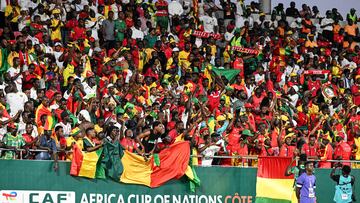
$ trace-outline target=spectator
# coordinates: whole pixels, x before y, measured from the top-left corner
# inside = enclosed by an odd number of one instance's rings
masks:
[[[350,176],[351,170],[350,166],[346,165],[342,166],[341,164],[337,164],[331,172],[330,175],[331,179],[335,181],[337,184],[335,187],[335,193],[334,200],[335,202],[339,202],[348,201],[348,202],[355,201],[355,194],[353,194],[353,188],[352,188],[355,182],[355,178],[352,174]],[[335,172],[337,168],[342,168],[342,174],[340,175],[335,175]]]
[[[296,5],[294,1],[290,2],[290,7],[286,9],[286,16],[288,16],[296,18],[298,16],[300,16],[300,14],[297,8],[296,9]]]
[[[115,23],[113,19],[114,17],[114,13],[113,11],[109,11],[107,19],[103,21],[103,37],[107,46],[107,49],[110,49],[114,47],[115,37],[114,32],[115,34]]]
[[[4,136],[3,139],[3,143],[5,148],[10,149],[10,151],[5,151],[4,155],[3,156],[4,159],[17,159],[18,155],[19,157],[19,151],[18,153],[17,149],[20,149],[26,145],[26,143],[23,137],[23,136],[17,134],[16,127],[13,123],[9,123],[7,126],[7,132]]]
[[[340,158],[348,160],[357,159],[359,118],[360,50],[355,10],[351,10],[344,25],[340,14],[336,8],[326,12],[326,19],[316,6],[311,9],[305,4],[298,11],[293,1],[287,9],[282,3],[275,7],[269,20],[254,2],[207,1],[199,4],[192,1],[170,1],[160,0],[155,3],[138,1],[98,1],[96,7],[93,2],[76,0],[71,3],[66,1],[46,4],[21,1],[11,1],[6,4],[6,21],[0,34],[0,137],[3,142],[8,131],[7,124],[18,126],[17,132],[30,144],[37,139],[45,148],[51,148],[51,152],[36,153],[49,159],[56,147],[60,159],[71,159],[71,152],[66,156],[63,151],[66,138],[66,151],[75,144],[84,151],[93,151],[106,139],[111,142],[121,141],[123,146],[133,153],[149,155],[160,151],[181,140],[191,140],[194,144],[192,154],[207,154],[207,149],[220,147],[219,151],[210,150],[209,155],[298,156],[305,153],[310,159],[319,160],[318,166],[329,168],[333,165],[328,160]],[[208,160],[203,157],[198,159],[194,157],[192,163],[199,163],[204,158],[204,164],[243,165],[256,166],[256,162],[243,159]],[[204,149],[204,136],[214,135],[209,143],[218,143]],[[349,145],[354,153],[349,157]],[[41,149],[33,143],[30,148]],[[319,25],[312,23],[319,21]]]
[[[210,135],[205,135],[204,137],[205,143],[199,145],[199,152],[204,156],[201,161],[203,167],[204,166],[211,166],[212,164],[214,154],[220,151],[221,147],[217,146],[215,143],[213,143]]]

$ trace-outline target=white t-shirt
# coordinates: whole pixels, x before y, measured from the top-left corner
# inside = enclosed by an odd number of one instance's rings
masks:
[[[169,2],[168,9],[169,15],[172,16],[176,15],[180,16],[182,15],[184,11],[182,5],[177,1],[173,0],[173,2],[172,0],[170,4]]]
[[[226,41],[229,42],[230,42],[230,41],[233,37],[234,36],[233,33],[227,32],[226,32],[224,36]]]
[[[299,98],[299,95],[297,94],[293,94],[295,95],[291,95],[288,97],[292,100],[290,102],[292,106],[296,107],[297,102]]]
[[[28,100],[28,99],[25,93],[21,92],[16,92],[18,93],[8,93],[6,96],[6,100],[9,105],[10,109],[10,115],[11,117],[15,116],[16,113],[20,110],[24,110],[24,105]]]
[[[326,25],[330,23],[333,24],[334,22],[334,20],[330,18],[324,18],[323,20],[322,18],[321,25],[322,26]],[[333,29],[332,25],[329,25],[323,28],[321,29],[323,30],[332,31]]]
[[[289,77],[291,73],[298,73],[298,72],[300,68],[298,65],[294,65],[294,67],[290,66],[287,66],[285,70],[285,73],[287,77]]]
[[[18,92],[19,91],[22,91],[22,80],[23,76],[21,75],[19,75],[14,81],[17,87]],[[13,77],[19,73],[20,73],[20,69],[18,68],[16,68],[16,69],[12,67],[8,69],[8,74],[9,72],[10,77]]]
[[[61,51],[59,52],[55,51],[53,52],[55,57],[57,66],[62,70],[63,68],[63,62],[60,62],[59,60],[60,56],[64,53]]]
[[[144,34],[141,30],[134,28],[136,27],[132,27],[132,34],[131,38],[134,39],[139,39],[143,40],[144,36]]]
[[[219,146],[215,146],[213,145],[208,147],[202,152],[201,151],[201,155],[203,155],[202,160],[202,166],[211,166],[212,164],[213,158],[210,158],[221,149],[220,148]],[[206,145],[203,144],[200,144],[199,146],[200,148]]]
[[[204,26],[204,30],[205,32],[214,33],[214,28],[219,25],[218,24],[217,19],[215,17],[211,17],[207,15],[205,15],[200,17],[200,21],[202,21]]]
[[[21,121],[18,125],[18,134],[21,135],[25,133],[26,133],[26,124],[22,122]],[[34,125],[33,124],[33,129],[31,135],[34,138],[36,138],[38,135],[37,127]]]
[[[72,127],[71,129],[71,125],[72,124],[68,123],[66,125],[62,122],[61,122],[57,124],[56,123],[55,128],[58,126],[62,126],[63,128],[64,133],[64,137],[68,137],[70,135],[71,131]]]
[[[3,138],[3,137],[7,132],[7,125],[3,125],[5,126],[1,126],[0,129],[0,142]],[[9,119],[6,117],[1,117],[0,120],[3,122],[7,121]]]

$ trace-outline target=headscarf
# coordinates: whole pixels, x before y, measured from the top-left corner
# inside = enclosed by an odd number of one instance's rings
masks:
[[[79,113],[78,119],[80,124],[81,122],[79,118],[80,115],[82,115],[86,121],[91,122],[91,118],[89,112],[86,110],[81,110]]]

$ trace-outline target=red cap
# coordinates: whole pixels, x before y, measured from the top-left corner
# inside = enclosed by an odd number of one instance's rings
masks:
[[[16,44],[16,40],[8,40],[8,43],[12,45],[15,44]]]
[[[207,130],[210,130],[208,128],[204,128],[200,130],[200,134]]]
[[[88,78],[94,76],[94,73],[91,71],[87,71],[86,74],[87,79]]]
[[[15,129],[16,129],[16,127],[14,123],[12,122],[10,123],[8,123],[7,127],[9,127]]]

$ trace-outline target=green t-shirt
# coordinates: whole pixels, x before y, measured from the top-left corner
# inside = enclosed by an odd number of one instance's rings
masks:
[[[126,29],[126,25],[124,21],[118,20],[116,20],[115,23],[115,28],[116,34],[115,39],[116,41],[120,41],[122,42],[124,38],[124,33]]]
[[[21,135],[14,136],[9,133],[8,133],[4,136],[3,140],[4,144],[8,147],[14,147],[19,148],[23,147],[26,143],[24,139]],[[14,159],[16,154],[14,151],[5,151],[3,158],[4,159]]]
[[[148,43],[146,48],[153,48],[155,44],[155,43],[157,40],[157,36],[153,36],[149,34],[144,37],[148,42]]]

